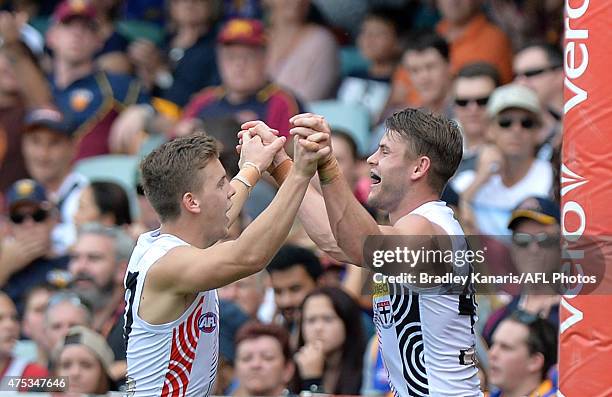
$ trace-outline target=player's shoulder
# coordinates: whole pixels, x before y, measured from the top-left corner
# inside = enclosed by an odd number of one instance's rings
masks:
[[[424,215],[420,214],[410,213],[397,220],[393,226],[400,235],[428,235],[439,234],[439,231],[434,223]]]

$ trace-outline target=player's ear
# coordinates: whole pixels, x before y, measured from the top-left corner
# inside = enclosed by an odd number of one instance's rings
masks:
[[[194,196],[191,192],[188,192],[183,195],[182,200],[182,204],[183,206],[188,212],[196,214],[201,212],[201,203],[199,199]]]
[[[420,156],[413,162],[412,166],[411,179],[416,180],[421,178],[425,176],[430,169],[431,165],[431,159],[427,156]]]

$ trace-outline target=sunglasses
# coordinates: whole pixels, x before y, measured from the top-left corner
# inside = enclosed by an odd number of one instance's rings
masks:
[[[560,65],[553,65],[555,66],[550,66],[542,68],[527,70],[520,73],[516,73],[514,76],[515,79],[521,77],[530,78],[547,72],[552,71],[561,67]]]
[[[487,105],[489,99],[489,95],[485,97],[473,98],[455,98],[454,102],[457,106],[462,107],[466,107],[470,103],[475,103],[480,107]]]
[[[510,128],[515,122],[519,122],[521,127],[524,129],[532,129],[538,126],[538,122],[534,118],[527,116],[519,118],[515,118],[506,116],[498,118],[497,122],[498,126],[504,129]]]
[[[45,221],[49,217],[49,212],[44,209],[40,208],[31,213],[13,213],[9,215],[11,221],[15,224],[20,224],[24,222],[28,218],[32,219],[36,223],[40,223]]]
[[[526,233],[514,233],[512,236],[512,240],[515,245],[521,248],[525,248],[529,246],[532,242],[536,242],[540,248],[544,248],[559,247],[560,239],[558,235],[553,235],[545,233],[539,233],[534,235]]]
[[[140,183],[136,185],[136,192],[138,196],[145,196],[144,188],[142,184],[141,185]]]

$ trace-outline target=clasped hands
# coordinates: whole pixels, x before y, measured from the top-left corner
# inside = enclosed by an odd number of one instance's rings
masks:
[[[301,176],[312,177],[319,166],[329,161],[332,157],[330,128],[324,117],[308,113],[293,116],[290,120],[292,127],[290,133],[294,138],[294,167]],[[270,173],[281,164],[290,159],[284,149],[286,138],[278,136],[280,131],[271,128],[262,121],[256,120],[243,123],[238,134],[239,142],[236,149],[240,154],[240,167],[247,162],[255,164],[262,171],[268,170]]]

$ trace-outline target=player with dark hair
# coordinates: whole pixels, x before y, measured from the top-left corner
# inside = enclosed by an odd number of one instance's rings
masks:
[[[461,227],[454,217],[453,211],[439,199],[444,187],[457,168],[462,157],[462,138],[458,126],[452,121],[414,109],[407,109],[396,113],[386,121],[386,133],[381,140],[377,151],[368,158],[372,181],[368,204],[389,214],[390,227],[379,225],[354,197],[339,168],[332,152],[318,162],[318,175],[322,190],[322,196],[311,189],[303,201],[300,216],[307,213],[311,219],[303,224],[309,234],[319,246],[337,259],[365,267],[367,259],[364,253],[364,243],[369,236],[437,236],[443,241],[455,236],[450,243],[454,251],[467,250],[467,245]],[[375,285],[374,298],[375,321],[392,390],[396,396],[481,396],[474,354],[475,301],[472,294],[420,294],[413,284],[383,282]],[[292,118],[292,134],[322,145],[329,144],[330,127],[322,116],[303,114]],[[281,150],[274,161],[287,171],[292,167]],[[264,143],[273,137],[272,130],[259,129],[264,133]],[[453,271],[470,271],[465,267],[453,263]],[[242,128],[250,128],[263,122],[249,122]]]

